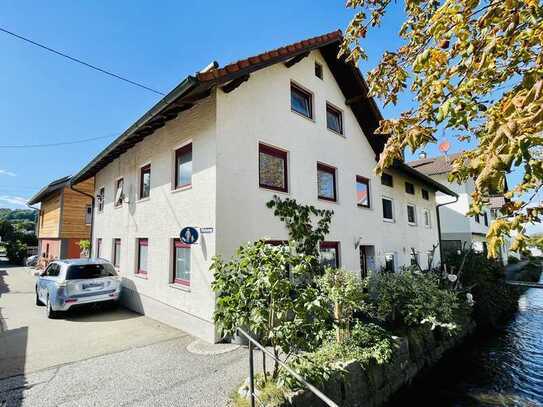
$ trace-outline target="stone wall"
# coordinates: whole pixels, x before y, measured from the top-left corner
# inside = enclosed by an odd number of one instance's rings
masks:
[[[346,374],[341,378],[336,378],[326,383],[323,387],[323,392],[340,406],[351,407],[375,407],[382,406],[396,392],[402,387],[409,384],[422,370],[431,367],[442,357],[444,353],[460,344],[468,334],[474,331],[475,324],[471,323],[459,333],[452,337],[437,331],[432,331],[421,329],[413,330],[405,337],[397,338],[398,344],[394,358],[388,363],[384,365],[372,364],[366,368],[357,362],[350,363],[345,366]],[[302,390],[288,396],[289,401],[283,406],[309,407],[326,406],[309,391]]]

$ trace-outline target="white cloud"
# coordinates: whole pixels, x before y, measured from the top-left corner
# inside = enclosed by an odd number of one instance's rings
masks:
[[[10,171],[0,169],[0,175],[5,175],[13,177],[17,176],[16,175],[16,174]]]
[[[4,202],[13,205],[22,206],[26,206],[28,199],[23,197],[18,196],[14,196],[4,195],[0,197],[0,202]]]

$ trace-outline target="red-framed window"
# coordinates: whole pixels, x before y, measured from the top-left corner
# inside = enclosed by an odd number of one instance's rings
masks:
[[[173,246],[173,269],[172,282],[183,286],[190,287],[191,283],[191,249],[190,245],[185,244],[178,239],[174,239]]]
[[[150,196],[151,182],[151,164],[143,166],[140,170],[140,176],[139,195],[140,199],[146,198]]]
[[[367,178],[356,175],[356,193],[357,205],[363,207],[370,208],[370,192],[369,181]]]
[[[330,242],[320,242],[320,264],[325,267],[340,268],[340,261],[339,242],[334,242],[328,241]]]
[[[327,128],[339,134],[343,135],[343,123],[342,112],[328,103],[326,105],[326,114]]]
[[[291,110],[298,113],[311,119],[313,118],[312,94],[298,86],[292,83],[291,84]]]
[[[192,157],[193,153],[192,148],[192,142],[178,149],[175,153],[175,181],[174,185],[176,189],[190,186],[192,183]]]
[[[148,272],[148,238],[137,238],[137,263],[136,274],[141,274],[139,275],[147,276]]]
[[[287,164],[288,154],[286,151],[280,150],[264,144],[259,144],[259,183],[260,187],[283,192],[288,192],[288,171]]]
[[[318,194],[318,198],[331,201],[337,201],[336,182],[336,168],[321,163],[317,163],[317,174]]]
[[[113,251],[112,262],[115,267],[120,267],[121,251],[121,239],[117,238],[113,239]]]
[[[100,259],[101,253],[102,239],[97,237],[96,242],[95,257]]]

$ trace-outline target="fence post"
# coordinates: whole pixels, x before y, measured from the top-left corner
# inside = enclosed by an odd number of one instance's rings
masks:
[[[253,345],[251,341],[249,341],[249,355],[250,353],[249,362],[249,385],[250,393],[251,407],[255,407],[254,378],[254,371],[253,350]]]

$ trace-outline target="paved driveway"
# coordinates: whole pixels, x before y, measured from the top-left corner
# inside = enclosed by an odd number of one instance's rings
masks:
[[[69,314],[59,320],[47,320],[43,307],[35,307],[34,290],[35,277],[25,268],[0,267],[0,406],[97,406],[128,405],[224,406],[231,389],[246,376],[246,350],[240,349],[216,355],[201,355],[190,353],[186,346],[196,340],[185,333],[145,317],[123,309],[105,311],[85,310]]]

